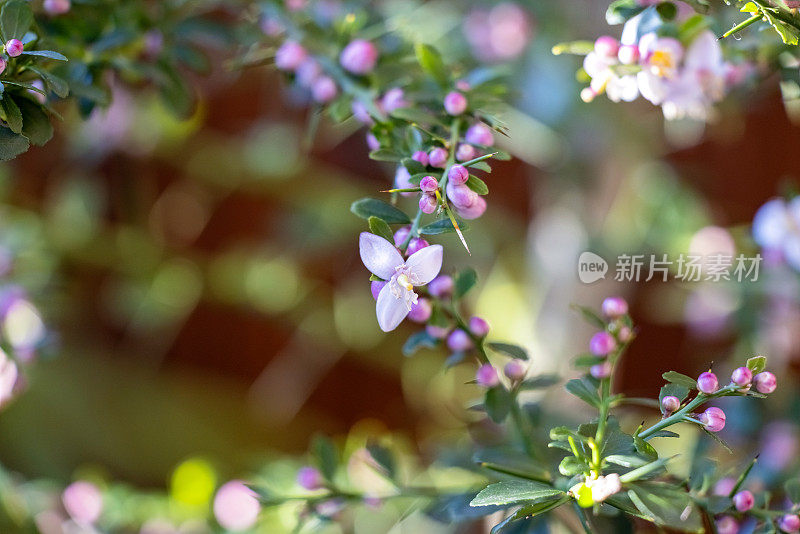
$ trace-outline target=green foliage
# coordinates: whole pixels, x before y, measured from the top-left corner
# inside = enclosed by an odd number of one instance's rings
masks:
[[[407,224],[411,222],[407,215],[399,209],[387,203],[377,199],[369,198],[364,198],[353,202],[350,208],[351,212],[360,217],[367,220],[371,217],[375,217],[380,219],[389,224]]]
[[[470,506],[504,505],[522,503],[529,505],[547,501],[556,501],[562,498],[565,494],[561,491],[541,483],[527,480],[513,480],[492,484],[480,492],[471,502]]]
[[[394,241],[393,232],[387,223],[382,219],[376,216],[370,216],[368,219],[369,228],[372,233],[384,238],[391,243],[395,242]]]
[[[493,350],[515,358],[527,360],[529,357],[525,349],[517,345],[507,343],[491,342],[486,344],[487,347]]]
[[[471,268],[467,268],[456,274],[454,282],[454,298],[459,299],[465,295],[468,291],[474,287],[477,282],[477,272]]]

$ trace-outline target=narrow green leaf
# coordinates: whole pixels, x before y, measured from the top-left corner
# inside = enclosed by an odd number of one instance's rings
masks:
[[[65,98],[69,93],[69,86],[66,81],[62,78],[53,74],[50,71],[31,65],[26,68],[37,74],[42,80],[46,88],[62,98]]]
[[[489,193],[489,190],[487,185],[484,181],[474,175],[470,175],[466,183],[467,187],[468,187],[479,195],[485,195]]]
[[[330,480],[334,477],[339,461],[339,454],[337,448],[330,439],[325,436],[319,435],[314,439],[312,446],[312,452],[318,468],[325,477]]]
[[[513,344],[497,342],[491,342],[486,344],[487,347],[495,351],[500,352],[509,356],[520,359],[527,360],[529,357],[526,350],[522,347]]]
[[[425,235],[436,235],[446,233],[454,232],[455,230],[451,220],[448,218],[443,218],[420,228],[419,233]],[[465,222],[458,220],[458,224],[462,231],[466,231],[470,228]]]
[[[68,58],[62,54],[58,52],[49,50],[32,50],[30,51],[23,51],[23,55],[35,56],[58,60],[61,61],[68,61]]]
[[[382,219],[376,216],[370,216],[368,219],[368,223],[370,232],[381,237],[382,237],[391,243],[394,243],[394,239],[392,230],[386,222]]]
[[[470,502],[470,506],[506,505],[524,502],[528,504],[557,500],[563,497],[566,493],[539,482],[520,480],[512,480],[499,482],[488,486],[483,490]]]
[[[420,349],[424,347],[431,348],[435,348],[437,344],[437,340],[431,336],[424,330],[422,330],[410,336],[403,346],[402,351],[405,357],[410,357]]]
[[[21,133],[23,124],[23,118],[20,110],[14,99],[10,94],[6,93],[0,101],[0,106],[2,109],[8,126],[13,132],[18,134]]]
[[[417,43],[414,48],[417,60],[424,71],[430,75],[442,86],[448,85],[449,79],[448,72],[439,52],[429,45],[422,43]]]
[[[662,374],[662,378],[668,382],[682,386],[691,390],[696,388],[697,384],[696,380],[686,375],[673,371],[669,371]]]
[[[459,272],[455,277],[454,290],[454,298],[459,299],[465,295],[470,289],[476,285],[477,281],[477,274],[475,270],[470,267]]]
[[[512,404],[515,401],[508,391],[502,386],[496,386],[487,390],[485,395],[484,404],[486,412],[490,419],[496,423],[502,423],[510,412]]]
[[[378,217],[389,224],[406,224],[410,223],[410,219],[404,212],[393,206],[380,200],[371,198],[364,198],[354,202],[351,206],[351,212],[360,217],[367,220],[372,216]]]
[[[595,311],[590,308],[575,304],[570,307],[578,311],[579,311],[587,322],[599,328],[604,330],[606,327],[606,323]]]
[[[401,160],[401,156],[397,153],[392,150],[388,149],[379,149],[369,153],[369,158],[377,161],[398,162]]]

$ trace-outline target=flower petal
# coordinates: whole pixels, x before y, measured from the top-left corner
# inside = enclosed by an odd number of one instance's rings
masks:
[[[394,246],[385,239],[369,232],[361,232],[359,242],[360,256],[365,266],[374,274],[385,280],[389,280],[395,272],[396,267],[403,264],[403,259],[400,253]]]
[[[379,326],[385,333],[394,330],[401,322],[408,315],[409,311],[402,299],[396,297],[391,293],[390,284],[386,284],[379,293],[376,305],[376,313]]]
[[[418,285],[424,285],[428,283],[439,274],[442,265],[443,253],[443,249],[441,245],[431,245],[416,252],[407,259],[406,264],[419,281]]]

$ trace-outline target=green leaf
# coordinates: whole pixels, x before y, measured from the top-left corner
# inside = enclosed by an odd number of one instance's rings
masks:
[[[664,397],[669,396],[673,396],[677,398],[682,402],[688,395],[690,389],[684,385],[679,384],[675,383],[668,383],[661,388],[659,395],[659,406]]]
[[[747,368],[751,370],[754,375],[763,372],[766,367],[766,358],[763,356],[754,356],[756,357],[749,358],[746,363]]]
[[[628,455],[609,455],[604,459],[608,462],[622,467],[631,468],[637,468],[647,464],[648,460],[645,459],[638,456]]]
[[[490,530],[492,534],[498,534],[502,532],[504,527],[515,521],[522,519],[529,519],[551,511],[570,501],[572,498],[565,494],[556,500],[547,500],[533,504],[528,504],[524,505]]]
[[[26,67],[29,70],[36,73],[42,80],[46,88],[62,98],[65,98],[69,93],[69,86],[66,81],[62,78],[53,74],[47,70],[31,65]]]
[[[498,472],[529,479],[550,479],[550,474],[547,467],[532,460],[531,457],[516,450],[508,448],[490,448],[480,450],[473,455],[473,461],[483,467]]]
[[[468,187],[479,195],[485,195],[489,193],[489,189],[485,182],[479,178],[473,175],[469,175],[469,177],[466,183],[467,187]]]
[[[523,480],[512,480],[495,483],[485,488],[470,502],[470,506],[503,505],[521,503],[531,504],[558,500],[565,496],[565,493],[539,482]]]
[[[425,166],[419,162],[411,158],[404,158],[401,163],[408,171],[410,175],[420,174],[426,172]]]
[[[673,528],[681,531],[702,532],[703,528],[702,518],[688,493],[671,485],[650,482],[633,484],[630,490],[625,494],[617,494],[622,498],[626,494],[638,512],[633,514],[663,526]],[[620,502],[614,497],[606,501],[613,505]]]
[[[26,137],[35,145],[42,146],[48,142],[53,136],[53,127],[50,118],[45,112],[39,104],[27,98],[19,98],[18,105],[22,115],[23,121],[22,134]]]
[[[164,63],[159,65],[159,76],[158,83],[160,95],[162,100],[168,109],[177,116],[181,118],[189,118],[195,109],[196,97],[193,89],[179,73],[178,69],[173,65]]]
[[[455,228],[449,218],[443,218],[424,226],[419,229],[419,233],[425,235],[436,235],[446,233],[454,232]],[[469,226],[461,220],[457,219],[457,222],[462,232],[468,230]]]
[[[581,473],[589,473],[589,466],[582,460],[574,456],[565,456],[560,463],[558,469],[560,474],[564,476],[571,477]]]
[[[613,25],[622,24],[645,9],[644,7],[638,4],[637,0],[616,0],[610,4],[606,12],[606,20],[609,25]]]
[[[28,139],[21,135],[16,134],[8,128],[0,126],[0,160],[5,161],[10,160],[22,153],[26,152],[30,146]]]
[[[368,219],[368,223],[370,232],[381,237],[394,244],[393,232],[387,223],[382,219],[376,216],[370,216]]]
[[[593,354],[589,353],[585,353],[576,357],[573,361],[573,366],[577,368],[581,368],[590,367],[602,362],[603,360],[599,358]]]
[[[404,120],[411,123],[416,123],[425,125],[434,124],[439,124],[440,122],[436,117],[418,108],[399,108],[394,110],[390,114],[391,116],[398,119]]]
[[[431,348],[435,348],[437,344],[437,340],[431,336],[424,330],[422,330],[410,336],[404,344],[402,350],[405,357],[410,357],[420,349],[424,347]]]
[[[662,378],[668,382],[682,386],[691,390],[696,388],[697,384],[696,380],[686,375],[673,371],[669,371],[662,374]]]
[[[796,503],[800,502],[800,478],[797,478],[788,480],[785,484],[784,487],[786,494],[791,502]]]
[[[595,311],[590,308],[575,304],[570,307],[578,311],[579,311],[587,322],[601,329],[605,330],[606,326],[605,322]]]
[[[62,54],[58,52],[49,50],[33,50],[29,51],[23,51],[23,55],[36,56],[63,61],[68,61],[68,58]]]
[[[600,406],[600,399],[595,388],[588,384],[585,379],[573,379],[568,381],[565,387],[567,391],[587,403],[596,408]]]
[[[422,43],[417,43],[414,48],[417,60],[424,71],[433,77],[440,85],[444,86],[449,85],[449,78],[447,69],[438,51],[426,44]]]
[[[639,432],[638,430],[634,437],[634,446],[637,452],[642,455],[646,457],[648,460],[653,461],[659,459],[658,453],[654,447],[649,443],[639,436]]]
[[[477,274],[475,270],[471,268],[468,268],[456,274],[454,286],[454,298],[458,299],[464,296],[477,282]]]
[[[483,161],[479,161],[469,165],[470,168],[479,170],[483,171],[487,173],[491,173],[491,168],[487,162]]]
[[[10,0],[4,4],[0,12],[0,29],[4,43],[13,38],[22,39],[33,23],[33,13],[28,2],[24,0]]]
[[[312,453],[316,462],[317,466],[322,474],[330,481],[334,476],[339,462],[339,454],[337,448],[329,438],[319,435],[314,440],[312,444]]]
[[[2,108],[8,126],[13,132],[18,134],[21,133],[23,124],[23,118],[20,110],[13,98],[9,93],[5,93],[0,103],[0,107]]]
[[[541,375],[524,381],[518,386],[522,390],[530,390],[547,388],[560,382],[561,378],[557,375]]]
[[[496,423],[500,423],[504,421],[511,409],[512,404],[514,400],[508,391],[503,386],[496,386],[487,390],[485,396],[484,405],[486,412],[490,419]]]
[[[490,349],[518,359],[527,360],[529,357],[526,350],[522,347],[513,344],[496,342],[492,342],[486,344]]]
[[[394,480],[397,474],[395,458],[389,449],[377,443],[372,442],[367,444],[366,448],[379,467],[389,479]]]
[[[624,483],[628,483],[636,481],[648,476],[655,472],[663,469],[672,458],[661,458],[651,462],[626,473],[620,476],[621,481]]]
[[[784,43],[790,45],[797,45],[800,40],[800,31],[793,27],[783,22],[771,14],[769,10],[761,9],[761,12],[766,20],[771,24],[781,38]]]
[[[350,207],[351,212],[360,217],[367,220],[372,216],[378,217],[389,224],[406,224],[410,223],[410,219],[404,212],[393,206],[380,200],[371,198],[364,198],[354,202]]]
[[[662,2],[655,7],[657,11],[662,20],[666,21],[670,21],[674,20],[677,14],[677,7],[671,2]]]
[[[377,161],[398,162],[401,160],[401,156],[397,153],[392,150],[382,148],[369,153],[369,158]]]

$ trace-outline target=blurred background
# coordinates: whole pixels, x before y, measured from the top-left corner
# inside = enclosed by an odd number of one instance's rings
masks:
[[[395,175],[392,166],[368,160],[363,130],[353,120],[337,126],[323,120],[312,136],[307,98],[266,67],[231,72],[224,57],[216,59],[212,76],[193,80],[200,99],[191,119],[177,121],[154,94],[117,83],[112,106],[83,123],[68,107],[52,142],[0,167],[0,243],[16,257],[9,277],[28,289],[53,334],[26,378],[27,390],[0,415],[0,457],[5,468],[30,478],[46,477],[66,482],[78,476],[115,479],[146,490],[180,486],[179,466],[210,484],[267,465],[291,479],[294,467],[264,462],[303,454],[312,435],[389,434],[429,459],[439,443],[471,425],[460,412],[473,393],[463,386],[471,371],[443,371],[444,354],[427,350],[405,359],[399,349],[414,325],[404,324],[395,334],[383,335],[374,320],[367,273],[358,258],[355,236],[365,225],[348,211],[352,200],[383,190]],[[698,250],[758,251],[749,236],[752,217],[765,200],[793,189],[800,163],[800,131],[788,116],[776,80],[766,79],[758,91],[728,97],[714,123],[664,122],[659,110],[645,103],[580,102],[576,59],[552,56],[554,43],[605,33],[604,2],[530,2],[463,5],[425,23],[425,35],[432,44],[448,39],[489,61],[511,61],[514,84],[513,105],[505,115],[512,135],[499,143],[516,158],[493,166],[489,211],[466,234],[474,254],[468,259],[453,237],[441,237],[448,251],[444,270],[473,264],[481,279],[471,298],[477,312],[491,323],[493,339],[526,345],[537,370],[576,374],[568,360],[584,350],[592,331],[569,306],[573,302],[596,307],[605,296],[619,294],[629,299],[639,331],[616,387],[632,396],[656,396],[663,372],[672,369],[694,376],[714,362],[727,368],[726,360],[765,353],[783,385],[798,381],[800,313],[797,275],[777,268],[757,284],[616,283],[612,277],[588,286],[577,279],[577,255],[589,249],[608,259],[621,254],[677,254]],[[769,438],[756,430],[769,418],[797,419],[796,387],[781,388],[771,412],[730,421],[732,430],[749,430],[754,443]],[[791,461],[797,449],[797,427],[782,426],[780,451]],[[492,43],[474,43],[465,37],[468,24],[482,24]],[[763,410],[752,402],[741,410]]]

